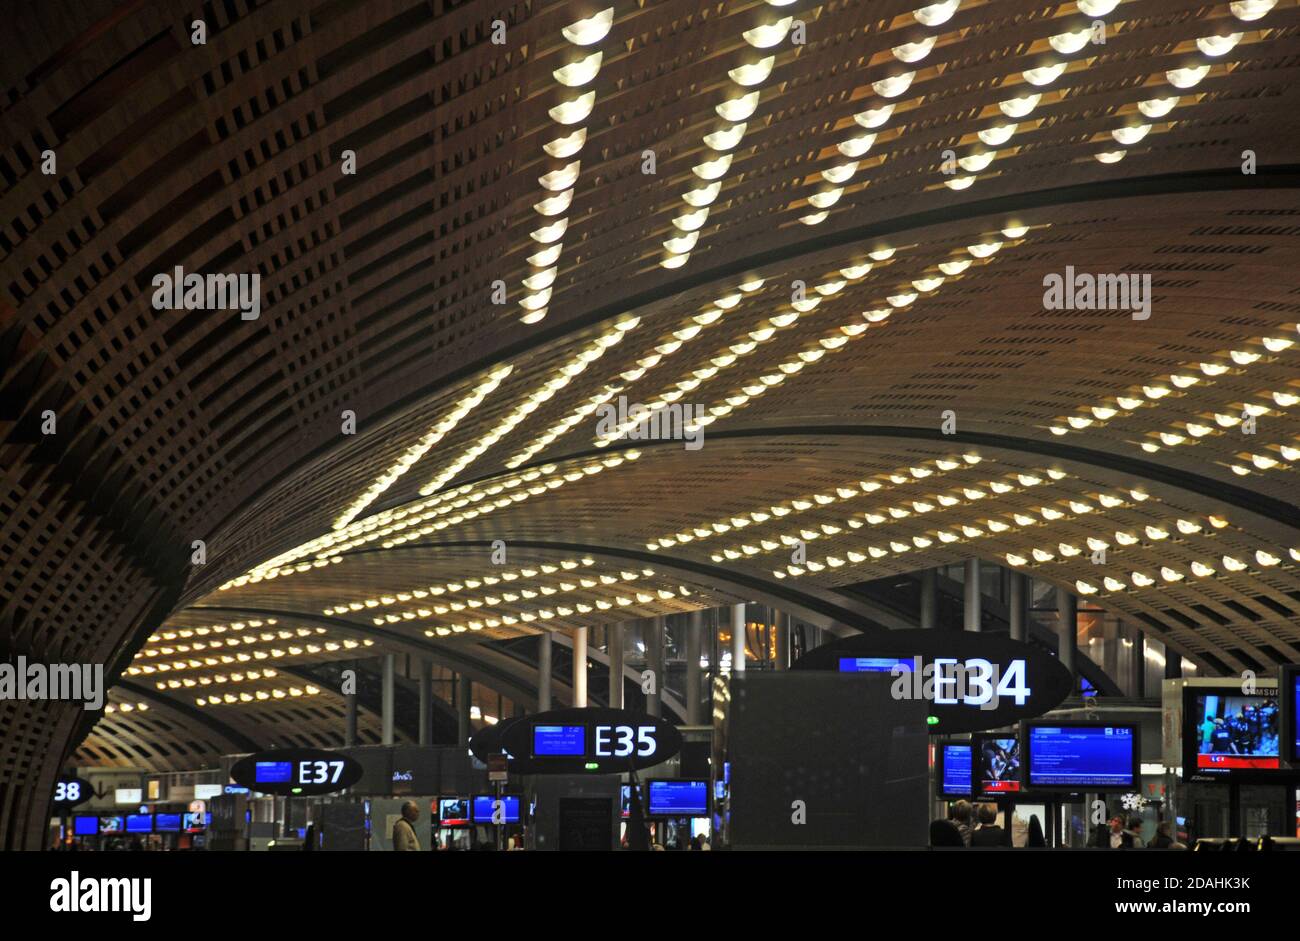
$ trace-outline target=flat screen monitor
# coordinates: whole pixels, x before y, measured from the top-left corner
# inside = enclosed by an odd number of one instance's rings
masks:
[[[1284,756],[1295,769],[1300,770],[1300,665],[1291,664],[1281,667],[1279,693],[1281,700],[1283,719],[1282,723]]]
[[[671,780],[649,780],[648,785],[649,816],[689,817],[704,816],[709,815],[709,782],[705,780],[692,780],[675,779]]]
[[[912,672],[913,662],[911,658],[884,657],[840,657],[838,663],[838,671],[849,673],[891,673],[897,667],[901,668],[903,672]]]
[[[533,757],[580,757],[586,754],[586,727],[582,725],[536,725],[533,730]]]
[[[465,797],[445,797],[438,800],[438,813],[439,825],[443,827],[459,827],[471,825],[471,815],[470,800]]]
[[[259,784],[274,784],[287,783],[293,781],[293,763],[288,761],[261,761],[255,763],[255,782]]]
[[[940,798],[949,799],[969,796],[973,794],[972,742],[968,741],[938,741],[935,746],[937,794]]]
[[[202,812],[187,812],[183,814],[182,825],[185,832],[190,833],[200,833],[206,830],[206,815]]]
[[[632,785],[628,784],[623,784],[620,789],[621,803],[621,816],[624,820],[630,817],[631,811]],[[644,794],[644,790],[638,785],[642,799],[642,812],[645,813]]]
[[[91,836],[96,835],[99,831],[99,818],[94,815],[75,815],[73,825],[73,832],[75,836]]]
[[[1026,783],[1029,790],[1046,789],[1084,791],[1130,791],[1139,787],[1140,748],[1137,724],[1115,724],[1060,722],[1028,724],[1025,742]]]
[[[181,827],[181,814],[177,813],[160,813],[155,815],[155,831],[160,833],[167,832],[178,832]]]
[[[498,798],[493,795],[474,795],[472,807],[473,821],[478,824],[493,824],[494,803]],[[509,823],[518,823],[520,819],[520,798],[516,795],[504,795],[499,799],[503,802],[504,822]]]
[[[124,832],[125,827],[124,818],[120,816],[101,816],[99,819],[99,832],[102,834],[114,834]]]
[[[133,814],[126,817],[126,832],[136,834],[147,834],[153,831],[153,814]]]
[[[1018,793],[1021,789],[1021,755],[1019,738],[1005,733],[982,733],[975,736],[972,741],[973,748],[974,784],[977,794],[981,796],[992,796]]]
[[[1280,767],[1280,708],[1276,692],[1251,695],[1242,693],[1239,684],[1217,688],[1186,686],[1184,708],[1188,739],[1183,773],[1207,776],[1249,775],[1264,772],[1277,771]],[[1186,766],[1187,759],[1191,759],[1191,769]]]

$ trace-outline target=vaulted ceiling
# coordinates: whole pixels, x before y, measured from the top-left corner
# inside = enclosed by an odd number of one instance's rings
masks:
[[[1212,672],[1264,667],[1300,656],[1296,322],[1300,317],[1300,7],[1294,0],[1067,2],[564,2],[51,0],[10,11],[0,69],[0,643],[31,658],[104,662],[124,681],[88,743],[130,738],[226,748],[341,719],[339,701],[283,671],[388,651],[433,657],[528,699],[528,679],[484,660],[483,641],[765,597],[841,624],[834,588],[978,555],[1070,588],[1139,625]],[[91,728],[78,707],[0,702],[0,830],[7,848],[38,841],[52,778]],[[260,312],[155,309],[154,276],[183,272],[260,275]],[[1149,318],[1125,309],[1048,309],[1044,278],[1067,273],[1151,276]],[[599,409],[619,402],[698,408],[699,450],[677,441],[602,440]],[[235,638],[249,660],[220,660]]]

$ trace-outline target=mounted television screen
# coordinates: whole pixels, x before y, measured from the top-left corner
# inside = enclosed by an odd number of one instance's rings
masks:
[[[438,798],[438,811],[439,825],[443,827],[458,827],[467,826],[471,824],[470,799],[463,797]]]
[[[913,664],[912,658],[890,657],[840,657],[838,661],[838,672],[859,673],[869,672],[892,673],[895,667],[900,667],[903,672],[911,672]]]
[[[183,815],[182,826],[185,832],[190,833],[202,833],[206,828],[206,824],[207,818],[204,812],[187,812]]]
[[[621,817],[625,819],[629,818],[631,813],[631,791],[632,785],[628,784],[623,784],[620,789],[621,799]],[[645,812],[644,797],[644,790],[641,788],[642,800],[642,807],[643,813]]]
[[[1291,664],[1281,667],[1279,693],[1281,697],[1283,720],[1283,740],[1284,756],[1295,769],[1300,769],[1300,665]]]
[[[1184,708],[1190,747],[1186,749],[1192,761],[1191,769],[1185,766],[1185,774],[1222,775],[1278,770],[1280,766],[1280,712],[1277,694],[1270,693],[1251,695],[1242,694],[1237,686],[1225,686],[1222,690],[1189,686],[1185,690]]]
[[[1016,793],[1021,790],[1020,774],[1021,764],[1020,741],[1016,736],[1002,733],[975,734],[973,741],[974,786],[978,795],[985,796]]]
[[[167,832],[178,832],[181,827],[181,814],[177,813],[160,813],[155,816],[155,831],[160,833]]]
[[[124,832],[124,818],[120,816],[101,816],[99,819],[99,833],[104,834],[114,834]]]
[[[954,742],[939,741],[935,746],[936,767],[935,771],[937,794],[940,798],[952,798],[972,796],[972,743],[968,741]]]
[[[493,795],[474,795],[472,809],[474,823],[483,824],[493,824],[493,817],[494,803],[498,798]],[[502,800],[506,823],[518,823],[520,819],[520,798],[516,795],[503,795],[500,799]]]
[[[293,780],[293,763],[289,761],[260,761],[255,763],[255,782],[259,784],[269,784],[286,783]]]
[[[648,782],[648,815],[653,816],[707,816],[709,812],[709,782],[705,780],[652,780]]]
[[[143,833],[151,833],[153,830],[153,814],[133,814],[126,817],[126,832],[138,834]]]
[[[579,757],[586,754],[586,727],[582,725],[536,725],[533,730],[533,757]]]
[[[1029,724],[1026,735],[1027,789],[1110,790],[1133,790],[1137,788],[1140,758],[1138,727],[1133,724],[1062,723]]]
[[[96,835],[99,831],[99,818],[94,815],[78,815],[74,816],[73,832],[75,836],[89,836]]]

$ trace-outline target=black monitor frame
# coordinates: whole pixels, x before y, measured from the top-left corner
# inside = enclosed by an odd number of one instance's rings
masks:
[[[459,829],[473,826],[473,802],[472,795],[449,794],[436,796],[437,808],[437,818],[436,827],[440,829]],[[463,823],[447,823],[442,820],[441,805],[444,800],[466,801],[466,814]]]
[[[975,772],[974,749],[974,742],[970,739],[939,739],[932,741],[935,748],[934,756],[935,782],[935,796],[941,800],[948,800],[969,799],[975,795],[974,778]],[[949,746],[958,746],[968,748],[971,752],[971,773],[967,789],[960,793],[950,793],[943,790],[944,775],[944,748]]]
[[[1241,691],[1241,679],[1225,678],[1220,685],[1185,685],[1182,690],[1182,727],[1180,731],[1182,751],[1182,781],[1187,782],[1286,783],[1287,779],[1296,777],[1297,773],[1287,768],[1283,761],[1284,754],[1282,725],[1284,717],[1283,690],[1279,682],[1275,694],[1279,701],[1279,766],[1275,769],[1246,768],[1242,769],[1226,769],[1220,772],[1209,772],[1198,768],[1197,762],[1199,731],[1195,705],[1197,696],[1211,695],[1243,697],[1269,695],[1265,693],[1248,694]],[[1271,678],[1260,678],[1256,682],[1265,687],[1272,686]]]
[[[703,817],[711,816],[712,810],[712,781],[706,778],[654,778],[643,781],[644,815],[647,819],[673,819]],[[705,787],[705,808],[703,814],[685,813],[656,814],[651,811],[651,799],[652,785],[656,783],[683,783],[681,782],[703,783]]]
[[[1019,798],[1028,792],[1024,778],[1025,765],[1022,744],[1019,732],[979,732],[972,735],[972,785],[973,797],[986,801],[1002,798]],[[982,780],[980,776],[980,756],[983,743],[988,740],[1004,740],[1015,739],[1019,745],[1022,753],[1019,771],[1016,778],[1019,786],[1016,790],[1002,791],[982,791]]]
[[[505,800],[509,798],[517,799],[519,806],[519,814],[518,819],[513,821],[508,820],[502,825],[511,826],[526,823],[527,808],[525,804],[524,795],[518,793],[508,792],[500,795],[486,792],[471,794],[469,807],[471,823],[475,825],[493,825],[491,817],[485,820],[480,820],[475,814],[475,803],[480,798],[487,798],[494,802],[498,799]]]
[[[1139,792],[1141,788],[1141,735],[1140,722],[1114,722],[1098,720],[1062,720],[1040,719],[1021,725],[1022,794],[1032,796],[1069,794]],[[1131,779],[1129,785],[1066,785],[1036,784],[1032,777],[1031,729],[1044,727],[1053,728],[1125,728],[1131,730],[1132,742]]]
[[[1297,734],[1300,729],[1300,718],[1297,714],[1296,687],[1300,680],[1300,664],[1286,664],[1281,666],[1279,673],[1279,705],[1281,714],[1279,751],[1282,764],[1285,768],[1288,764],[1293,771],[1300,772],[1300,748],[1297,744]]]

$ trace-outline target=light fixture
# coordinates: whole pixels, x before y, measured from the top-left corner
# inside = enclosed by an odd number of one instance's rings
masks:
[[[558,159],[565,159],[579,152],[585,143],[587,133],[585,128],[579,128],[570,134],[556,139],[542,146],[544,150],[549,156]]]
[[[768,56],[758,61],[745,64],[729,70],[728,75],[737,84],[748,87],[756,85],[766,80],[770,74],[775,64],[775,56]]]
[[[1124,158],[1127,151],[1119,150],[1117,151],[1107,151],[1094,154],[1095,159],[1104,164],[1113,164],[1118,162]]]
[[[716,106],[715,110],[722,119],[731,122],[738,122],[747,120],[755,111],[759,102],[760,96],[759,92],[755,91],[723,102]]]
[[[1018,125],[1012,123],[995,126],[981,130],[977,133],[981,141],[990,147],[997,147],[1007,142],[1015,132]]]
[[[837,145],[838,151],[846,157],[857,158],[866,154],[874,142],[876,135],[872,134],[867,134],[847,139]]]
[[[561,169],[552,171],[538,178],[541,186],[549,191],[558,192],[572,187],[578,178],[581,166],[580,161],[574,161],[567,164]]]
[[[613,22],[614,8],[610,7],[588,18],[577,21],[562,29],[563,36],[572,43],[583,46],[590,45],[603,39],[609,32]]]
[[[944,2],[933,3],[919,8],[913,12],[914,19],[926,26],[936,26],[947,22],[957,10],[960,4],[960,0],[944,0]]]
[[[1229,4],[1230,10],[1235,17],[1243,21],[1252,21],[1260,18],[1267,14],[1276,4],[1277,0],[1239,0]]]
[[[1238,32],[1227,35],[1213,35],[1197,39],[1197,45],[1201,52],[1208,56],[1215,57],[1221,56],[1232,50],[1243,38],[1243,34]]]
[[[1062,54],[1073,54],[1087,45],[1092,35],[1092,27],[1083,27],[1078,30],[1054,35],[1049,38],[1049,43],[1053,49]]]
[[[1119,5],[1120,0],[1077,0],[1076,5],[1079,10],[1086,15],[1096,17],[1105,16]]]
[[[1137,125],[1113,129],[1111,132],[1113,138],[1119,143],[1126,146],[1131,146],[1141,141],[1147,134],[1150,130],[1150,125]]]
[[[1186,89],[1196,86],[1210,71],[1210,65],[1200,65],[1166,71],[1166,78],[1175,88]]]
[[[1028,115],[1038,104],[1042,96],[1040,92],[1001,101],[998,106],[1004,115],[1014,118],[1020,118]]]
[[[693,167],[693,172],[703,180],[710,181],[719,179],[725,175],[730,166],[732,159],[731,154],[723,154],[712,160],[706,161]]]
[[[1067,63],[1058,63],[1050,66],[1042,66],[1026,70],[1022,74],[1025,80],[1033,85],[1041,87],[1049,85],[1057,79],[1066,69]]]
[[[554,70],[552,74],[556,81],[568,87],[579,87],[588,83],[596,77],[604,54],[598,51],[582,59]]]
[[[710,205],[716,198],[721,188],[721,183],[716,181],[704,186],[684,193],[682,198],[689,205],[693,207],[702,207]]]
[[[712,150],[723,152],[731,150],[738,145],[745,132],[747,126],[744,122],[733,125],[724,130],[714,132],[704,136],[703,141]]]
[[[1159,118],[1169,113],[1181,101],[1177,95],[1169,97],[1149,99],[1138,103],[1138,109],[1145,116],[1149,118]]]
[[[919,41],[906,43],[893,47],[891,51],[896,58],[905,63],[913,63],[918,62],[927,56],[935,44],[937,36],[929,36]]]
[[[587,119],[593,108],[595,100],[595,91],[589,91],[549,109],[548,113],[555,122],[565,125],[571,125]]]
[[[882,97],[887,98],[897,97],[905,92],[910,86],[915,77],[915,72],[907,72],[898,75],[876,81],[872,83],[873,90]]]
[[[788,16],[774,22],[760,25],[743,32],[742,37],[753,47],[763,49],[769,48],[778,44],[786,37],[793,22],[793,17]]]
[[[887,104],[878,108],[865,110],[854,115],[855,122],[866,129],[874,129],[883,125],[893,113],[895,104]]]
[[[834,184],[840,184],[848,181],[856,171],[858,167],[857,161],[850,161],[821,171],[821,175],[826,182]]]

